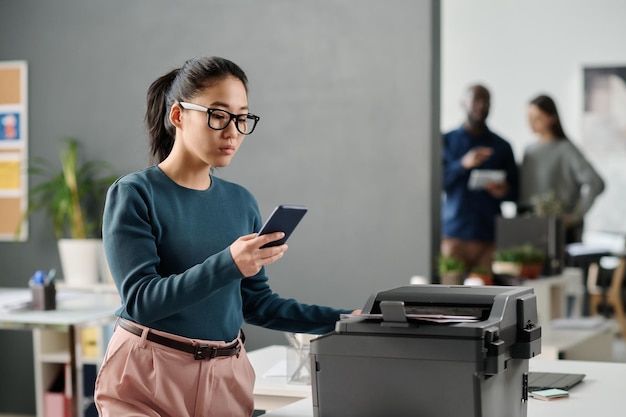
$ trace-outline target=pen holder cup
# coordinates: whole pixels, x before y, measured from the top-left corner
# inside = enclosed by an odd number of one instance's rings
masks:
[[[287,378],[289,384],[299,384],[308,385],[311,383],[310,364],[310,351],[309,346],[303,346],[299,348],[293,347],[287,347],[287,356],[286,360],[287,368]]]
[[[311,385],[311,370],[310,347],[310,341],[318,335],[295,333],[285,333],[290,345],[287,349],[286,365],[287,375],[288,384],[296,384]]]
[[[34,310],[52,310],[56,309],[56,290],[54,285],[31,285],[32,300],[31,307]]]

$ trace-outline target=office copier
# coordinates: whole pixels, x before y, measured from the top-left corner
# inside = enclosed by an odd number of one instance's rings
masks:
[[[526,417],[528,360],[541,352],[541,329],[537,324],[537,304],[532,288],[499,286],[449,286],[436,284],[406,286],[379,292],[370,297],[364,307],[362,315],[343,318],[337,322],[335,330],[312,340],[310,350],[314,417],[378,417],[382,416],[405,417]]]

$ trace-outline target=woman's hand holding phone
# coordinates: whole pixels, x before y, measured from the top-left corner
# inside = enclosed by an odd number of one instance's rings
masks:
[[[307,207],[292,205],[279,205],[274,210],[258,233],[240,237],[230,247],[231,255],[240,272],[246,277],[252,276],[259,272],[261,267],[272,263],[281,258],[287,249],[286,241],[302,218],[307,211]]]
[[[270,243],[281,239],[285,236],[284,232],[276,232],[268,234],[260,235],[256,233],[243,236],[239,238],[230,245],[230,251],[234,262],[244,277],[248,277],[256,275],[264,265],[268,265],[280,259],[288,248],[286,244],[276,246],[262,247]]]

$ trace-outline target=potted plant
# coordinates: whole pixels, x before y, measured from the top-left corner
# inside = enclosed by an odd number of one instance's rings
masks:
[[[503,249],[496,251],[492,268],[493,272],[499,274],[504,274],[533,279],[538,277],[541,273],[546,256],[542,250],[529,244]]]
[[[521,257],[516,248],[508,248],[497,250],[494,255],[494,260],[492,264],[492,271],[496,274],[506,275],[519,276],[521,269]]]
[[[438,270],[440,277],[440,283],[444,285],[462,285],[464,280],[465,272],[465,266],[463,262],[453,257],[451,257],[440,255],[438,259]]]
[[[48,160],[41,158],[34,159],[29,170],[31,174],[47,178],[29,190],[29,207],[24,216],[25,221],[31,213],[41,210],[46,211],[52,220],[53,229],[57,239],[63,276],[68,285],[88,285],[97,282],[103,268],[103,261],[101,239],[101,222],[104,199],[107,189],[117,177],[111,174],[111,168],[106,162],[91,160],[80,165],[78,155],[79,144],[75,138],[65,138],[65,146],[59,152],[61,166],[60,170]]]
[[[486,267],[473,267],[470,271],[467,278],[476,278],[481,279],[484,285],[493,285],[493,276],[491,270]]]
[[[521,249],[522,253],[522,265],[520,273],[521,277],[533,279],[539,277],[546,259],[546,255],[544,251],[532,245],[523,245]]]
[[[534,195],[531,199],[532,204],[534,213],[539,216],[550,217],[559,217],[563,215],[563,209],[561,201],[557,197],[554,192],[549,192],[542,194]]]

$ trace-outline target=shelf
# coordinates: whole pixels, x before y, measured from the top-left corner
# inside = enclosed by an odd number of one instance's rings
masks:
[[[37,417],[45,417],[45,395],[60,372],[64,372],[66,386],[72,390],[67,397],[72,402],[73,417],[84,417],[93,415],[91,407],[83,412],[84,405],[89,405],[92,398],[97,371],[102,363],[104,353],[116,318],[115,313],[120,304],[120,297],[113,285],[102,283],[81,288],[69,287],[59,280],[58,284],[62,292],[57,298],[57,309],[53,311],[32,311],[28,309],[21,309],[1,314],[0,327],[7,328],[25,328],[32,331],[36,413]],[[17,294],[25,294],[26,298],[30,298],[29,289],[0,289],[0,296],[12,298]]]
[[[71,378],[77,378],[72,386],[78,391],[68,396],[79,404],[79,409],[86,410],[88,405],[93,401],[93,387],[98,369],[102,362],[102,358],[108,339],[104,337],[104,333],[109,324],[104,325],[84,327],[77,329],[76,337],[66,330],[42,329],[34,329],[33,338],[35,358],[35,362],[37,410],[37,417],[45,417],[43,405],[47,389],[61,371],[65,369],[65,377],[66,383],[71,383]],[[71,343],[76,343],[76,358],[71,357]],[[74,417],[85,417],[93,414],[85,412],[77,412]],[[69,372],[71,365],[75,367],[75,373]],[[96,370],[86,371],[91,367]]]
[[[70,356],[68,352],[53,352],[51,353],[42,354],[39,358],[40,363],[62,364],[70,362]],[[100,365],[102,359],[94,357],[83,357],[81,361],[83,365]]]
[[[83,357],[82,360],[83,365],[94,365],[99,366],[101,363],[101,358],[87,357]]]
[[[70,354],[66,351],[57,351],[59,352],[54,352],[42,353],[39,358],[41,363],[68,363],[70,360]]]

